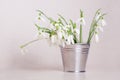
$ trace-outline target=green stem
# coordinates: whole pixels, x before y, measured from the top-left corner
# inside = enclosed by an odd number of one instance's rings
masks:
[[[68,24],[64,17],[59,14],[57,15],[61,17],[60,18],[64,21],[67,26]]]
[[[37,39],[33,40],[19,47],[22,48],[23,48],[34,42],[38,41],[40,39]]]
[[[102,14],[97,21],[94,20],[95,18],[93,20],[92,24],[90,28],[89,35],[87,43],[90,44],[90,42],[93,36],[96,29],[95,27],[99,20],[105,15],[107,14]]]
[[[82,43],[82,25],[80,25],[80,43]]]
[[[39,12],[44,16],[47,18],[45,19],[47,19],[51,22],[56,22],[54,20],[49,17],[44,13],[40,10],[36,10]]]
[[[95,18],[98,13],[101,9],[98,9],[95,14],[94,16],[90,27],[89,34],[88,38],[87,43],[91,43],[89,41],[91,34],[92,30],[93,30]]]

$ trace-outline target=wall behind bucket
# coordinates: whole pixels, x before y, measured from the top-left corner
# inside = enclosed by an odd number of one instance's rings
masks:
[[[30,46],[26,47],[26,51],[27,50],[25,55],[21,55],[21,53],[19,47],[22,44],[30,40],[34,39],[37,32],[36,33],[36,29],[33,23],[37,23],[37,14],[36,9],[40,9],[45,12],[50,16],[55,17],[57,16],[57,13],[63,14],[64,17],[65,15],[67,19],[71,18],[76,21],[79,15],[79,9],[81,8],[85,13],[86,18],[87,22],[88,23],[84,29],[87,30],[90,24],[90,20],[92,19],[94,13],[98,8],[102,8],[103,11],[107,13],[106,19],[107,23],[107,27],[104,27],[104,32],[100,34],[100,42],[97,44],[93,42],[91,46],[88,58],[87,69],[90,70],[98,69],[111,70],[118,70],[120,66],[119,60],[120,61],[119,55],[120,57],[120,46],[119,48],[120,40],[120,36],[119,38],[120,32],[119,22],[120,16],[120,9],[118,9],[120,6],[120,0],[91,0],[0,0],[0,69],[23,68],[21,69],[26,68],[35,69],[39,68],[44,69],[42,68],[51,69],[62,69],[61,53],[58,47],[49,47],[47,43],[44,41],[40,41],[30,45]],[[84,35],[87,36],[87,32],[85,32]]]

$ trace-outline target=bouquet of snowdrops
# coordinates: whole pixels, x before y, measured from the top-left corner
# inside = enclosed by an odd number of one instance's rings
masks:
[[[50,44],[54,44],[59,45],[63,47],[66,45],[72,45],[77,43],[81,43],[85,42],[83,40],[83,34],[82,36],[83,30],[84,25],[85,27],[84,13],[81,9],[80,12],[80,16],[76,23],[72,20],[71,19],[68,21],[61,15],[57,15],[59,16],[57,20],[52,19],[54,18],[49,17],[44,13],[42,11],[38,10],[39,14],[38,18],[40,21],[44,21],[45,19],[43,18],[45,18],[49,21],[49,25],[48,27],[44,27],[40,25],[36,24],[34,25],[37,27],[38,33],[38,38],[35,40],[29,42],[21,46],[21,48],[22,48],[32,43],[41,39],[46,39],[48,40]],[[99,38],[98,35],[100,31],[103,31],[103,27],[104,25],[105,27],[106,23],[104,19],[105,14],[100,11],[102,10],[98,9],[95,14],[91,23],[90,30],[89,29],[88,39],[86,41],[87,44],[90,44],[93,37],[94,35],[95,37],[95,39],[98,43]]]

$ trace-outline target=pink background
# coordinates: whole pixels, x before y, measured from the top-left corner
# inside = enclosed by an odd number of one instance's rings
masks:
[[[27,51],[25,55],[22,55],[19,46],[35,38],[37,31],[34,25],[37,21],[37,14],[36,9],[40,9],[50,16],[55,17],[53,18],[57,17],[57,13],[63,14],[67,19],[71,18],[75,21],[79,16],[79,9],[81,9],[85,12],[86,18],[88,24],[86,25],[85,30],[88,30],[90,23],[94,13],[98,8],[102,8],[103,11],[107,13],[106,20],[108,25],[104,27],[104,33],[100,33],[100,42],[96,44],[94,41],[91,45],[88,61],[87,65],[87,69],[89,70],[98,69],[111,70],[115,71],[116,70],[120,70],[120,44],[119,46],[120,40],[120,25],[119,27],[120,12],[119,5],[120,1],[118,0],[0,0],[0,69],[62,69],[62,65],[61,56],[60,52],[59,47],[54,46],[50,47],[47,43],[46,41],[42,40],[34,43],[26,47]],[[87,32],[84,32],[84,35],[87,36]]]

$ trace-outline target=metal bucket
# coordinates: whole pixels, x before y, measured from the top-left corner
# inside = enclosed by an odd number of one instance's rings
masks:
[[[67,45],[64,47],[60,47],[61,49],[63,63],[63,67],[65,72],[85,72],[85,70],[87,59],[90,46],[89,44],[75,44],[73,45]]]

